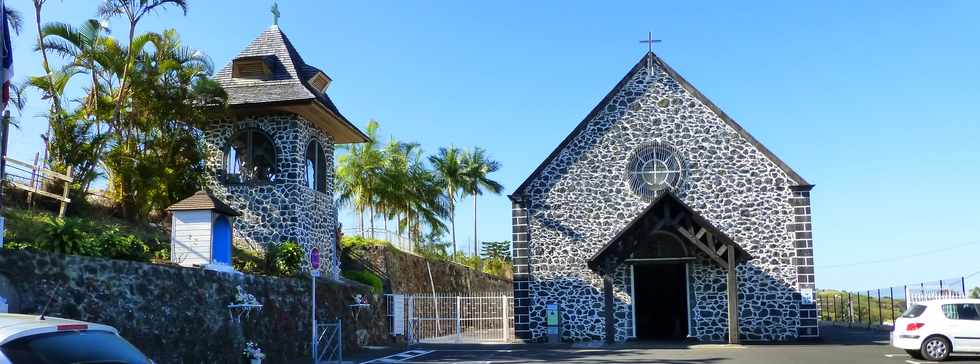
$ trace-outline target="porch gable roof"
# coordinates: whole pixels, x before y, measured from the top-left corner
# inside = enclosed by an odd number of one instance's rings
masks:
[[[751,260],[752,256],[733,240],[669,191],[664,191],[588,260],[589,268],[599,273],[608,273],[627,259],[627,255],[646,242],[642,240],[645,235],[658,231],[674,233],[680,236],[682,241],[697,248],[724,269],[727,269],[729,258],[735,258],[737,263]]]

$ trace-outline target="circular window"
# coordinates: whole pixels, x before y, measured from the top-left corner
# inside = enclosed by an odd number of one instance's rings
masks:
[[[683,180],[684,171],[683,164],[677,153],[671,148],[662,144],[648,144],[640,147],[633,153],[627,165],[626,178],[632,190],[639,195],[645,198],[653,198],[657,192],[667,189],[676,189]]]

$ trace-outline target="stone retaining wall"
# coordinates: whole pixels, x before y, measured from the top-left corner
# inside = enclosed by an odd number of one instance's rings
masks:
[[[380,247],[371,247],[360,253],[360,259],[362,263],[366,263],[385,280],[385,291],[391,293],[432,293],[434,285],[436,293],[468,294],[475,293],[499,293],[512,294],[512,281],[477,271],[462,265],[450,262],[429,260],[423,257],[403,252],[396,249]],[[432,279],[430,283],[430,268]]]
[[[310,280],[220,273],[200,269],[55,254],[0,249],[0,295],[8,299],[11,313],[39,314],[49,297],[53,297],[47,315],[108,324],[118,329],[122,335],[158,363],[242,363],[241,351],[246,337],[260,345],[267,354],[266,363],[281,363],[310,356]],[[388,341],[384,308],[380,304],[380,297],[372,294],[366,286],[320,279],[317,288],[318,316],[321,321],[342,317],[346,351],[356,350],[361,344],[382,344]],[[243,318],[240,325],[232,324],[227,307],[234,299],[238,284],[264,305],[262,311]],[[371,304],[371,309],[360,312],[356,324],[349,308],[354,294],[363,294]]]

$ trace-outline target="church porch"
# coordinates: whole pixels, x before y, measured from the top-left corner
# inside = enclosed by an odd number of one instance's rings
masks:
[[[679,338],[679,332],[687,331],[690,336],[703,337],[692,328],[698,325],[696,314],[705,310],[692,311],[692,275],[698,279],[723,274],[725,290],[714,295],[712,300],[725,306],[725,312],[711,313],[715,318],[726,316],[728,333],[725,337],[729,343],[739,343],[738,281],[737,266],[752,257],[724,234],[670,193],[665,191],[588,261],[589,268],[601,276],[606,340],[611,343],[622,337],[642,337],[646,333],[655,338]],[[629,291],[630,301],[627,307],[631,312],[625,321],[632,321],[632,327],[625,327],[621,314],[617,316],[617,310],[616,291],[625,288]],[[667,295],[651,292],[665,287],[676,292]],[[626,272],[630,275],[628,288],[622,286]],[[661,282],[645,282],[654,278]],[[635,275],[639,269],[641,276]]]

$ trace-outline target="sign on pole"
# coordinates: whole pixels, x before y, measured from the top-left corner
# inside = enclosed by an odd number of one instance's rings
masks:
[[[319,276],[320,259],[320,255],[318,247],[313,247],[310,252],[310,263],[311,271],[314,276]]]
[[[312,343],[311,347],[312,351],[311,357],[314,364],[318,362],[317,358],[318,350],[318,337],[317,332],[318,330],[316,316],[316,278],[319,276],[320,256],[318,247],[313,247],[310,251],[309,256],[311,272],[311,315],[312,337]]]

